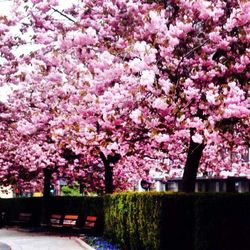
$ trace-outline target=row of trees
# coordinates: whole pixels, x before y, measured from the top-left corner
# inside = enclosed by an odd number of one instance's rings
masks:
[[[11,16],[1,16],[0,33],[0,49],[1,57],[0,80],[1,85],[17,85],[6,103],[1,106],[0,178],[3,183],[13,183],[29,188],[41,189],[45,178],[49,182],[65,176],[83,183],[88,190],[112,192],[133,187],[140,178],[149,178],[150,169],[158,167],[164,171],[169,178],[180,175],[180,169],[184,169],[183,180],[183,191],[190,192],[194,190],[194,184],[197,173],[207,173],[218,176],[233,169],[234,173],[250,176],[249,165],[242,160],[242,155],[249,145],[250,126],[249,122],[250,106],[249,90],[250,68],[249,30],[250,24],[250,2],[241,0],[223,0],[206,1],[194,0],[130,1],[120,0],[110,1],[96,0],[72,1],[72,5],[62,11],[62,1],[52,0],[15,0]]]

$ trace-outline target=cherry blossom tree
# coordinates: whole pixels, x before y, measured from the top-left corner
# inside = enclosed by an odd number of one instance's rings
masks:
[[[227,1],[217,0],[210,1],[192,0],[141,1],[137,0],[98,1],[73,1],[64,11],[60,7],[60,1],[52,0],[36,0],[20,1],[16,0],[12,18],[3,17],[0,28],[1,44],[0,51],[4,61],[1,68],[1,84],[8,83],[17,84],[19,88],[8,103],[17,117],[15,134],[19,132],[21,142],[29,140],[26,145],[36,145],[42,140],[39,150],[29,151],[42,170],[52,163],[62,172],[73,172],[80,178],[87,180],[92,176],[92,185],[105,185],[101,180],[106,179],[106,193],[133,186],[141,176],[147,178],[150,168],[157,165],[165,171],[169,178],[180,174],[179,169],[184,169],[183,178],[183,191],[189,192],[194,191],[195,180],[198,172],[221,176],[223,172],[233,170],[236,175],[243,174],[250,176],[249,163],[243,162],[241,154],[249,144],[249,123],[250,105],[249,92],[250,38],[249,34],[250,20],[250,5],[248,1],[238,0]],[[31,44],[36,48],[29,53],[15,53],[18,48]],[[66,167],[64,150],[74,156]],[[48,162],[43,166],[39,159],[45,154]],[[20,157],[24,159],[25,150],[19,149]],[[25,159],[23,165],[30,168]],[[52,143],[45,142],[49,139]]]

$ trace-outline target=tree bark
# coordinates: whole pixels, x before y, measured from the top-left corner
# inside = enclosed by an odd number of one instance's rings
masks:
[[[46,197],[50,197],[50,188],[51,182],[52,172],[51,170],[46,168],[45,170],[44,168],[44,186],[43,197],[48,198]]]
[[[186,162],[183,175],[181,191],[189,193],[195,191],[195,184],[199,165],[203,150],[206,146],[203,144],[195,143],[192,139],[193,134],[194,136],[194,129],[190,129],[190,141],[187,159]]]
[[[46,168],[43,170],[44,174],[44,182],[43,199],[41,211],[41,224],[47,225],[49,222],[49,197],[51,196],[50,189],[52,174],[53,173],[51,169]]]
[[[110,163],[111,163],[107,157],[106,159],[106,156],[101,152],[100,151],[100,156],[103,162],[105,170],[105,192],[106,194],[110,194],[113,193],[113,169]]]
[[[106,194],[110,194],[113,193],[113,168],[111,167],[109,161],[105,166],[105,192]]]

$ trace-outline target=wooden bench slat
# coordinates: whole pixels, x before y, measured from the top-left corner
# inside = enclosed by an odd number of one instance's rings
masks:
[[[22,213],[24,212],[20,213],[19,212],[17,220],[15,220],[11,221],[12,224],[22,226],[28,226],[31,222],[32,217],[32,213]]]
[[[64,218],[65,219],[77,220],[78,219],[78,215],[65,215]]]
[[[84,227],[87,228],[94,228],[95,226],[95,222],[86,221]]]
[[[19,213],[19,218],[22,218],[27,219],[31,218],[32,214],[30,213]]]
[[[66,215],[58,214],[51,214],[50,217],[50,222],[49,226],[52,228],[59,228],[64,232],[71,230],[82,231],[80,230],[85,230],[91,232],[95,232],[98,218],[97,216],[89,216],[91,215],[86,216],[84,221],[80,226],[78,222],[79,218],[79,215],[73,214],[64,214]]]
[[[61,223],[62,215],[58,214],[51,214],[50,219],[50,226],[53,227],[62,227]]]
[[[95,222],[97,219],[97,217],[95,216],[87,216],[86,221],[91,221]]]
[[[64,218],[63,222],[63,226],[70,227],[76,226],[77,221],[78,219],[78,215],[65,215]]]
[[[96,224],[97,218],[96,216],[87,216],[84,224],[83,229],[94,229]]]

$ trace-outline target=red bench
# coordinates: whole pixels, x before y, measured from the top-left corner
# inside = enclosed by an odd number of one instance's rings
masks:
[[[87,216],[83,227],[81,228],[87,230],[92,230],[94,229],[96,225],[97,217],[95,216]]]
[[[61,232],[79,232],[77,233],[86,232],[91,232],[89,233],[95,232],[96,227],[97,217],[95,216],[89,216],[91,215],[86,216],[85,220],[81,222],[81,220],[79,220],[79,216],[74,214],[67,214],[63,216],[62,214],[51,214],[50,216],[48,228],[58,230]]]

